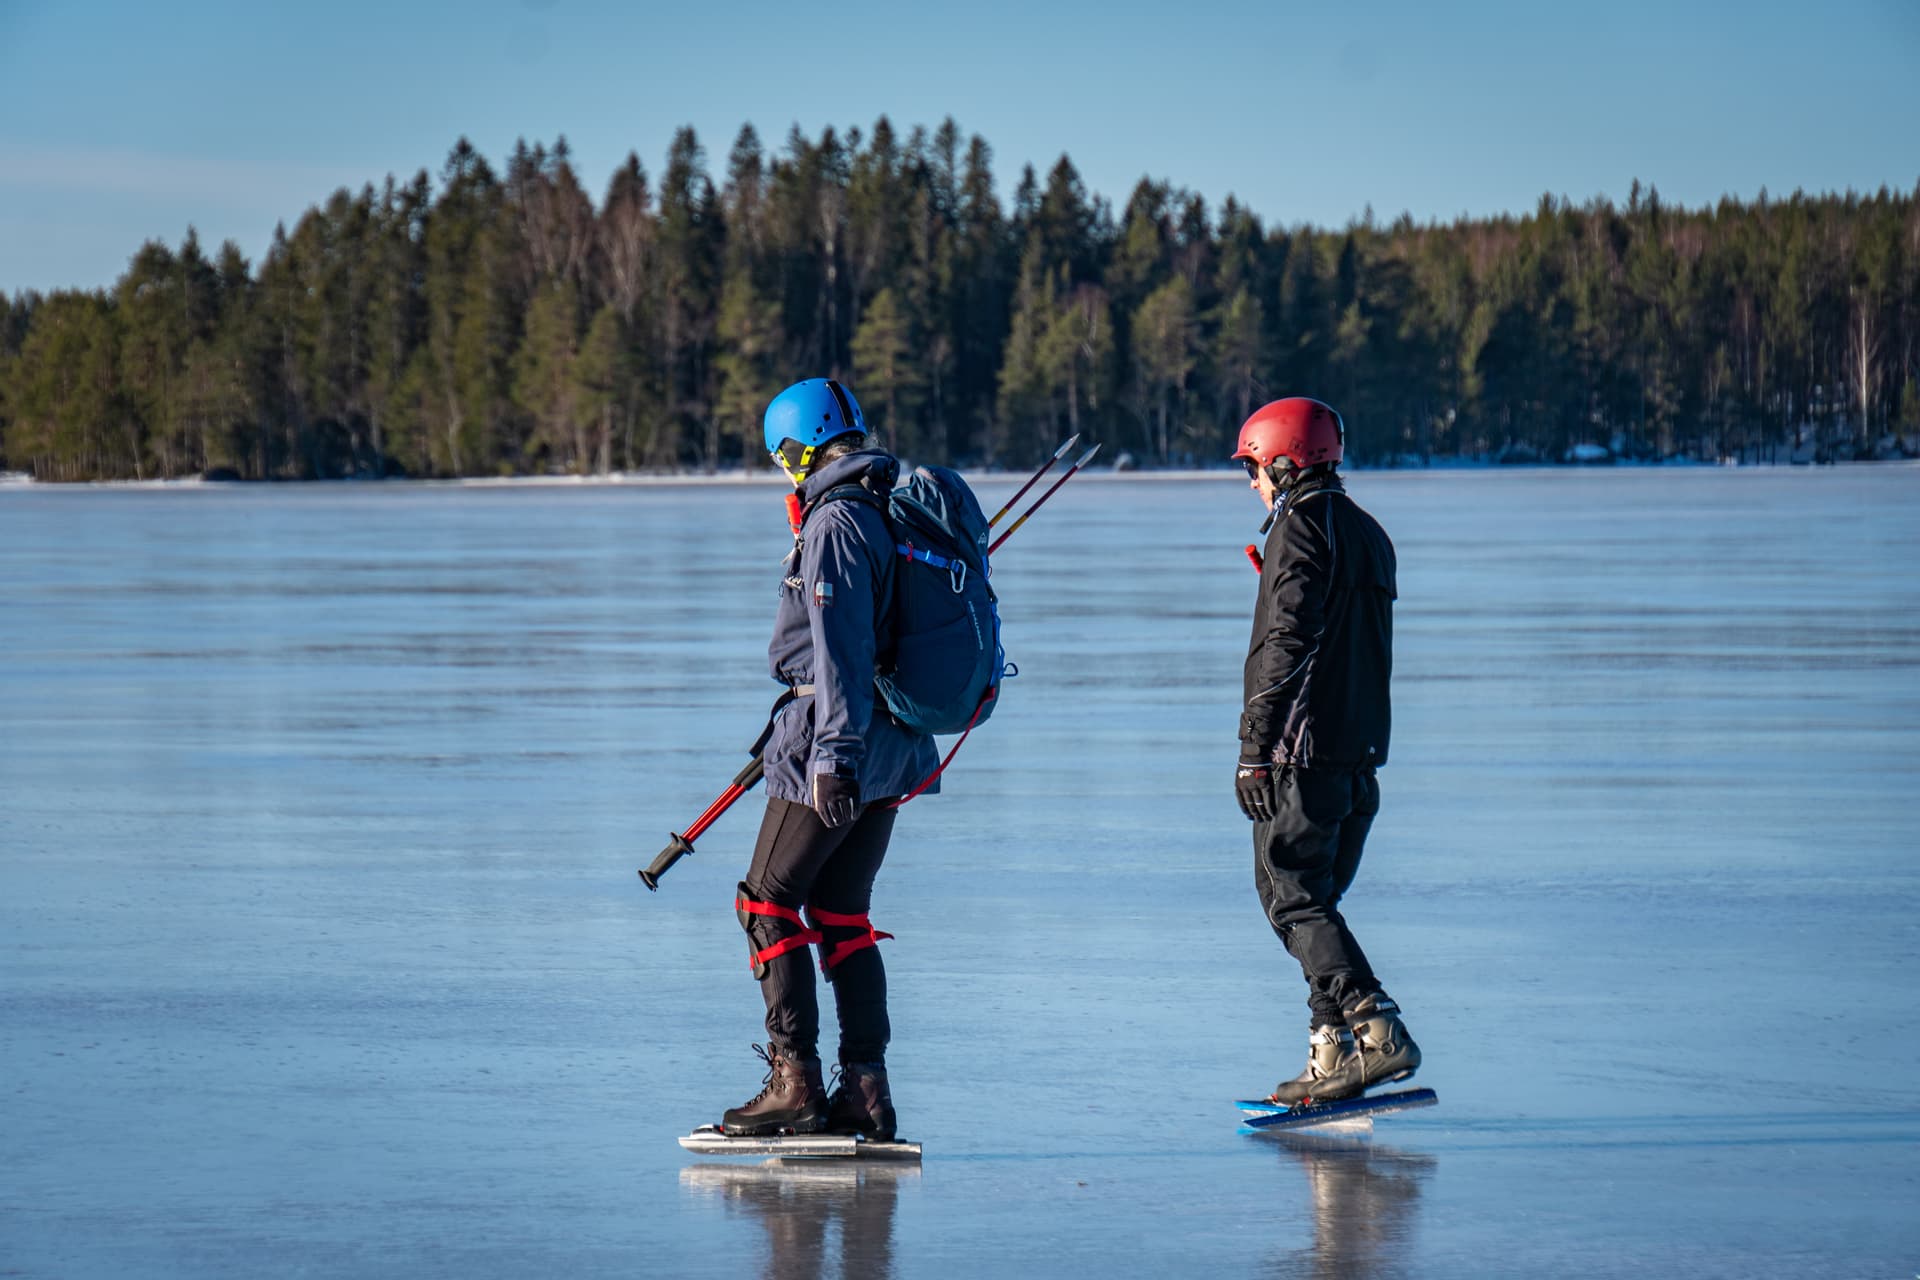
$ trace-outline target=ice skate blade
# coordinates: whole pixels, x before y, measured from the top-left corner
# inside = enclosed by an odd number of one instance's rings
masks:
[[[784,1157],[819,1157],[917,1161],[921,1159],[921,1145],[917,1143],[871,1140],[857,1135],[825,1133],[741,1136],[726,1135],[718,1125],[704,1125],[677,1140],[684,1149],[703,1155],[754,1155]]]
[[[1430,1089],[1416,1089],[1289,1108],[1267,1101],[1242,1101],[1235,1104],[1243,1111],[1251,1113],[1244,1117],[1241,1132],[1248,1132],[1300,1128],[1327,1128],[1331,1123],[1350,1120],[1365,1120],[1370,1130],[1372,1116],[1436,1105],[1438,1096]]]
[[[1237,1132],[1244,1134],[1274,1133],[1278,1132],[1307,1133],[1350,1138],[1366,1138],[1373,1134],[1375,1126],[1371,1115],[1343,1116],[1302,1120],[1290,1125],[1284,1124],[1278,1127],[1254,1127],[1250,1121],[1241,1123]]]

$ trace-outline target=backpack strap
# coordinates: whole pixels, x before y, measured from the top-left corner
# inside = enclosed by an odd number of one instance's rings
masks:
[[[947,571],[955,594],[959,594],[963,591],[967,573],[967,564],[960,559],[944,557],[924,549],[917,548],[910,542],[896,544],[896,548],[903,557],[926,564],[932,568]]]
[[[890,534],[895,529],[887,499],[876,493],[861,480],[835,486],[814,498],[802,509],[795,531],[795,552],[796,556],[804,541],[804,524],[813,512],[830,502],[844,500],[862,502],[877,511]],[[890,664],[897,649],[897,641],[893,619],[890,615],[876,627],[876,661]]]
[[[839,500],[852,500],[864,502],[881,512],[883,516],[887,516],[887,502],[861,482],[856,481],[834,486],[807,503],[802,513],[801,520],[803,526],[806,519],[816,510],[829,502]]]

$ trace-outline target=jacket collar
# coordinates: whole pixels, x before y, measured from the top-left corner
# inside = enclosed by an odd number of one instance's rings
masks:
[[[819,496],[840,485],[859,482],[883,500],[890,492],[897,479],[899,464],[893,456],[877,449],[866,449],[835,458],[813,472],[802,482],[797,491],[803,505],[810,504]]]
[[[1286,490],[1286,499],[1296,500],[1324,490],[1344,493],[1344,485],[1338,473],[1330,471],[1304,478]]]
[[[1344,485],[1336,472],[1329,471],[1303,478],[1279,493],[1267,520],[1260,529],[1263,533],[1285,518],[1299,501],[1322,492],[1344,493]]]

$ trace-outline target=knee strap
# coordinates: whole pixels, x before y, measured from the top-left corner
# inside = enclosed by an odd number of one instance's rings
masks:
[[[765,978],[769,961],[789,952],[823,940],[817,929],[807,927],[796,909],[754,899],[749,896],[744,882],[740,885],[735,901],[736,912],[751,945],[757,942],[756,927],[763,920],[770,921],[774,940],[751,951],[750,964],[756,978]]]
[[[860,931],[853,937],[840,940],[827,949],[824,937],[816,933],[823,946],[822,970],[827,973],[851,955],[865,948],[876,946],[880,939],[892,939],[894,935],[873,928],[868,913],[847,914],[828,911],[809,903],[806,912],[815,926],[841,930],[851,929]]]

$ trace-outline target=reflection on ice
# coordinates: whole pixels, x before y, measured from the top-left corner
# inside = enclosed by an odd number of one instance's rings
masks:
[[[891,932],[894,1093],[930,1167],[694,1165],[673,1139],[750,1093],[762,1010],[730,899],[752,849],[756,805],[728,817],[658,895],[632,873],[740,767],[773,692],[763,665],[776,563],[790,538],[776,486],[505,488],[282,486],[198,492],[0,491],[0,638],[7,714],[0,755],[0,1271],[67,1277],[658,1276],[1284,1275],[1821,1277],[1911,1275],[1920,1240],[1913,1204],[1920,1120],[1920,935],[1914,777],[1920,776],[1920,468],[1354,476],[1353,489],[1399,544],[1393,762],[1352,907],[1428,1055],[1419,1077],[1446,1105],[1378,1122],[1399,1151],[1314,1136],[1238,1136],[1230,1101],[1295,1069],[1307,1012],[1298,971],[1264,925],[1248,879],[1248,832],[1226,785],[1253,578],[1240,551],[1259,518],[1240,479],[1076,478],[995,562],[1018,683],[947,774],[948,793],[905,810],[875,908]]]
[[[889,1277],[894,1273],[894,1219],[900,1181],[919,1177],[919,1166],[908,1164],[873,1165],[851,1160],[785,1160],[777,1158],[753,1165],[697,1163],[680,1172],[680,1184],[686,1192],[718,1195],[730,1216],[740,1215],[757,1222],[764,1232],[767,1250],[759,1274],[769,1280],[820,1280],[826,1276]]]
[[[1286,1161],[1298,1164],[1306,1179],[1313,1225],[1312,1246],[1286,1252],[1273,1260],[1271,1274],[1286,1277],[1333,1277],[1354,1280],[1418,1273],[1416,1244],[1421,1190],[1439,1163],[1435,1156],[1378,1146],[1363,1138],[1291,1132],[1258,1135],[1258,1140],[1279,1145]]]

